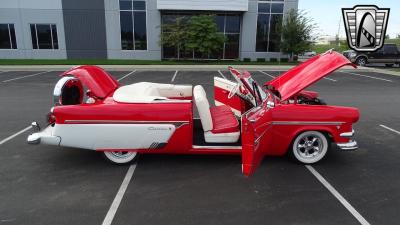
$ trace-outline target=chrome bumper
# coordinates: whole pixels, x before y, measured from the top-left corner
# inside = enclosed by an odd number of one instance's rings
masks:
[[[57,136],[54,136],[53,133],[54,128],[53,126],[49,126],[44,129],[41,132],[39,125],[35,122],[32,123],[32,128],[37,132],[30,134],[27,139],[28,144],[38,144],[43,143],[41,144],[55,145],[59,145],[61,140],[61,138]]]
[[[358,146],[357,142],[351,139],[348,142],[344,143],[337,143],[337,146],[342,150],[350,151],[351,150],[355,150],[359,147]],[[353,128],[351,132],[345,132],[340,134],[340,137],[350,138],[354,136],[355,132]]]
[[[352,140],[348,141],[350,142],[344,143],[337,143],[337,146],[342,150],[350,151],[351,150],[356,150],[358,147],[358,145],[356,141]]]
[[[353,137],[355,132],[353,128],[351,132],[348,132],[342,133],[341,132],[340,137],[349,137],[347,138]]]

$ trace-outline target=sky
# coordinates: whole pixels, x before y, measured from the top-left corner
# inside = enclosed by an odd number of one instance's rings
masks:
[[[389,34],[391,38],[393,38],[400,34],[400,0],[299,0],[299,9],[305,11],[309,17],[313,18],[318,27],[318,36],[323,35],[329,35],[334,36],[338,33],[339,27],[339,20],[340,22],[340,29],[339,36],[344,38],[345,36],[344,24],[343,22],[341,8],[352,8],[356,5],[376,5],[380,8],[390,8],[390,12],[386,35]]]

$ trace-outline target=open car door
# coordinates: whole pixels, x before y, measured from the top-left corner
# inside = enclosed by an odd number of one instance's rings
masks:
[[[247,103],[241,99],[238,95],[234,95],[230,98],[228,97],[230,92],[237,84],[236,82],[226,79],[218,77],[214,77],[214,96],[215,104],[216,106],[223,105],[229,106],[235,115],[239,117],[250,107],[246,106]]]
[[[242,116],[241,131],[242,129],[242,173],[247,176],[251,176],[256,170],[271,147],[272,139],[271,129],[272,125],[270,122],[271,116],[270,110],[265,110],[261,109],[254,114],[259,114],[263,116],[252,115],[250,120],[248,115],[252,113],[251,111]]]

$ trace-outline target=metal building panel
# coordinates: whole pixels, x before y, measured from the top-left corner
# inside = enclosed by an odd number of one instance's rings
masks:
[[[249,0],[157,0],[157,10],[194,10],[227,11],[248,11],[248,4]]]

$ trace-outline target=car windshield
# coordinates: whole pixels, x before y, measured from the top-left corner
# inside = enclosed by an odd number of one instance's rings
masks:
[[[258,91],[260,93],[261,101],[264,101],[268,96],[264,89],[260,87],[256,81],[250,76],[246,77],[242,79],[247,83],[249,88],[251,88],[252,92],[255,93]],[[257,90],[255,90],[256,88]]]

